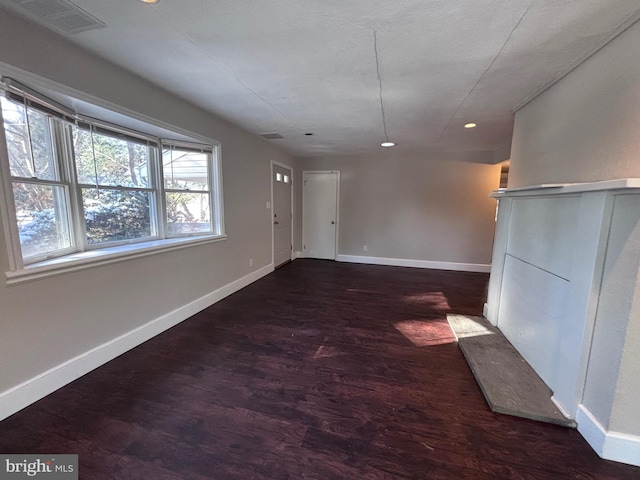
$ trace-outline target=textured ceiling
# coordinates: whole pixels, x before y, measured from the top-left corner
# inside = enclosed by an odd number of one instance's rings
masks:
[[[381,149],[378,144],[385,139],[374,40],[375,33],[386,125],[389,138],[399,144],[396,149],[410,151],[482,152],[478,157],[495,158],[486,152],[503,150],[510,143],[514,108],[570,70],[640,16],[639,0],[216,0],[162,0],[154,7],[135,0],[74,0],[75,4],[108,26],[67,36],[70,40],[255,133],[278,132],[285,138],[271,141],[298,156],[366,153]],[[21,13],[16,0],[0,0],[0,5]],[[473,120],[479,127],[467,131],[462,126]],[[495,160],[505,159],[498,153]]]

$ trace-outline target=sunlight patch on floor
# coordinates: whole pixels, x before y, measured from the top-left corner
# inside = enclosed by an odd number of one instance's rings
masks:
[[[394,327],[416,346],[421,347],[453,343],[457,341],[451,329],[446,321],[442,320],[432,320],[428,321],[422,320],[410,320],[396,323]]]
[[[408,303],[412,303],[427,304],[436,308],[449,310],[450,306],[446,297],[443,292],[423,292],[425,293],[420,293],[408,295],[404,295],[404,302]]]
[[[494,335],[495,333],[491,328],[482,323],[483,317],[477,317],[462,315],[458,315],[448,314],[447,317],[452,324],[455,325],[454,331],[458,338],[465,338],[488,335]]]

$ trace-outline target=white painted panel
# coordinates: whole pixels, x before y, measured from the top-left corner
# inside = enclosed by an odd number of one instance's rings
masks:
[[[558,354],[561,324],[564,320],[566,300],[570,285],[568,281],[533,266],[511,256],[506,255],[498,322],[498,327],[553,391],[571,387],[574,385],[556,385],[556,379],[565,366],[558,363]]]
[[[640,372],[637,361],[640,341],[639,329],[640,285],[638,279],[640,275],[640,195],[618,195],[615,199],[605,263],[602,276],[602,283],[583,403],[607,429],[622,431],[627,427],[636,432],[640,432],[640,418],[638,414],[638,396],[640,392]],[[627,380],[626,388],[622,389],[618,386],[623,379]]]
[[[497,222],[496,226],[491,265],[491,274],[489,283],[486,307],[484,314],[493,325],[497,325],[499,313],[499,308],[501,293],[506,249],[508,244],[509,236],[509,229],[513,199],[506,197],[498,200]]]
[[[576,243],[577,222],[580,205],[580,196],[565,196],[546,198],[517,198],[513,200],[511,216],[510,234],[507,252],[513,256],[533,265],[566,279],[570,278]]]
[[[563,189],[531,189],[526,192],[513,192],[501,198],[501,208],[511,203],[518,205],[517,219],[513,222],[507,213],[514,214],[513,210],[503,209],[499,215],[492,273],[489,289],[487,314],[492,322],[500,326],[519,348],[530,348],[529,343],[516,338],[530,336],[530,324],[521,324],[521,318],[528,319],[527,315],[510,313],[499,318],[501,312],[500,301],[513,293],[522,297],[509,298],[511,311],[532,304],[534,309],[562,309],[563,314],[549,335],[550,340],[544,347],[559,368],[544,366],[546,373],[539,372],[554,390],[554,400],[573,418],[583,397],[584,383],[592,340],[591,334],[598,305],[601,271],[607,242],[612,201],[607,193],[594,190],[603,184],[571,185],[572,191],[565,194]],[[546,295],[542,302],[560,301],[561,305],[549,306],[530,296],[535,294],[521,277],[516,279],[517,285],[510,284],[514,279],[505,277],[514,275],[512,265],[505,270],[501,262],[514,262],[514,252],[521,257],[521,261],[541,270],[550,270],[563,276],[570,283],[564,294],[551,297]],[[540,267],[557,255],[556,265]],[[562,235],[569,237],[569,241],[562,241],[555,237]],[[549,221],[540,221],[540,215],[549,215]],[[502,253],[510,246],[511,254]],[[610,188],[622,188],[611,183]],[[553,372],[553,377],[547,378],[549,371]]]

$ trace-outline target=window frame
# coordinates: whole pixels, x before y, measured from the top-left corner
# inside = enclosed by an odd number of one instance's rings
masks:
[[[162,218],[165,238],[185,238],[209,234],[214,235],[222,235],[219,220],[218,222],[219,215],[214,215],[216,211],[216,207],[219,202],[214,197],[215,187],[217,184],[217,178],[215,166],[219,164],[217,157],[218,148],[215,144],[211,146],[187,142],[172,141],[164,139],[160,141],[159,152],[159,170],[162,198],[160,203],[162,210]],[[209,212],[211,228],[209,232],[198,233],[198,232],[178,234],[171,234],[168,225],[166,194],[190,192],[200,194],[206,193],[209,197]],[[165,146],[182,150],[207,154],[207,174],[208,190],[194,190],[186,189],[166,188],[165,184],[163,152]],[[221,190],[221,182],[219,187]]]
[[[0,111],[0,197],[3,201],[0,216],[5,233],[9,260],[9,271],[5,273],[9,284],[91,266],[198,244],[207,243],[227,239],[224,230],[222,181],[221,176],[221,146],[219,142],[194,135],[180,129],[175,129],[176,136],[190,136],[194,142],[167,139],[133,130],[72,112],[65,107],[10,79],[3,78],[0,84],[0,95],[6,96],[8,100],[20,104],[16,97],[23,96],[25,104],[47,115],[58,176],[56,181],[13,176],[10,168],[4,125]],[[88,124],[97,126],[100,133],[127,140],[133,138],[138,144],[149,140],[149,183],[148,187],[85,184],[78,181],[72,133],[73,124],[79,128]],[[190,190],[165,189],[163,172],[162,149],[164,145],[194,148],[207,154],[207,168],[208,190],[193,192],[209,195],[210,231],[189,233],[168,235],[166,208],[166,194],[173,191],[182,192]],[[50,252],[44,255],[25,258],[20,240],[13,186],[13,181],[54,186],[63,188],[70,247]],[[90,244],[86,235],[85,208],[81,193],[89,188],[146,192],[149,197],[149,213],[152,236]],[[126,117],[148,125],[151,129],[174,130],[152,124],[148,118],[140,119],[131,116],[131,112],[126,112]],[[109,105],[108,111],[123,115],[116,111]]]
[[[159,221],[158,213],[160,200],[158,169],[159,140],[155,140],[155,146],[147,139],[147,148],[149,148],[149,187],[130,187],[115,185],[92,183],[93,184],[79,182],[77,171],[76,153],[73,144],[71,129],[74,127],[88,130],[89,134],[93,135],[94,131],[99,134],[121,140],[131,141],[132,137],[136,143],[144,144],[145,140],[141,137],[133,137],[122,133],[119,135],[116,129],[111,130],[102,126],[99,130],[94,130],[95,123],[78,122],[67,126],[68,131],[65,136],[68,152],[70,166],[73,170],[72,175],[77,214],[73,217],[76,224],[77,240],[83,251],[88,251],[138,243],[151,242],[164,239],[163,235],[164,231]],[[127,191],[146,192],[150,194],[149,213],[151,220],[151,235],[145,237],[126,240],[114,240],[96,244],[88,243],[85,215],[85,205],[83,201],[83,193],[86,189]],[[123,138],[124,134],[129,138]]]
[[[72,188],[71,173],[62,159],[63,156],[59,133],[63,127],[62,120],[38,109],[26,101],[21,104],[14,98],[6,98],[7,101],[12,102],[25,108],[26,119],[28,123],[28,109],[36,110],[47,116],[47,125],[53,158],[52,163],[56,171],[55,178],[51,180],[37,177],[25,177],[12,175],[2,112],[0,108],[0,125],[2,130],[0,138],[3,157],[8,161],[0,163],[7,167],[0,169],[0,175],[8,180],[2,183],[8,189],[5,202],[11,215],[7,215],[9,223],[12,223],[14,228],[9,230],[14,238],[10,243],[13,247],[13,263],[24,266],[75,253],[77,249],[75,239],[75,223],[71,206]],[[14,182],[19,183],[56,187],[62,188],[64,197],[64,213],[66,217],[66,228],[68,229],[69,247],[54,250],[41,255],[27,257],[23,254],[19,231],[17,209],[15,203]],[[30,144],[29,153],[33,162],[33,149]],[[19,257],[16,259],[15,245],[17,245]],[[31,144],[31,134],[29,130],[29,141]]]

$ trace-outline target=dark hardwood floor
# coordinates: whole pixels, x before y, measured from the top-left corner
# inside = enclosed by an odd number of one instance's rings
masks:
[[[640,479],[640,469],[599,459],[576,430],[493,413],[488,408],[446,322],[446,312],[481,315],[489,276],[481,274],[346,264],[299,259],[0,423],[0,453],[79,453],[80,478],[90,480],[113,479],[627,479]]]

